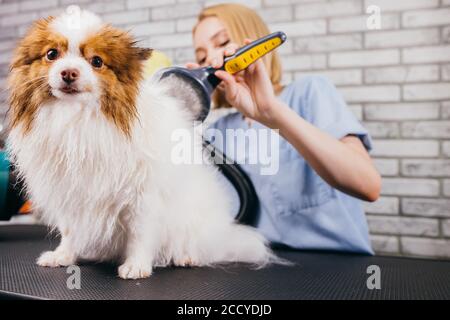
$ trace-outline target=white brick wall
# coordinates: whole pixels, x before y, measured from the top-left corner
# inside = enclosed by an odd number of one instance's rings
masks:
[[[376,203],[364,203],[375,250],[381,254],[450,258],[450,0],[261,0],[235,1],[246,4],[259,12],[272,30],[282,30],[288,34],[288,42],[279,49],[284,69],[285,83],[309,74],[323,74],[332,80],[350,105],[351,109],[370,131],[374,139],[373,157],[375,165],[383,176],[382,196]],[[213,4],[221,1],[193,0],[0,0],[0,115],[5,114],[5,84],[11,52],[19,35],[23,34],[31,21],[38,17],[56,13],[75,3],[98,13],[110,22],[129,29],[146,45],[162,50],[177,63],[183,63],[193,59],[191,29],[197,12],[206,4]],[[365,9],[370,5],[378,5],[381,10],[381,30],[367,30]]]
[[[419,198],[403,198],[402,201],[402,205],[403,213],[407,215],[421,216],[434,217],[439,217],[450,218],[450,200],[448,199]]]
[[[390,197],[382,196],[375,202],[369,203],[365,203],[364,207],[366,212],[366,213],[370,214],[393,215],[398,215],[399,213],[399,198],[395,197]]]

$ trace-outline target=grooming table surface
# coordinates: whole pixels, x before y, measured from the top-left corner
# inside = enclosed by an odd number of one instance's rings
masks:
[[[378,257],[322,252],[279,250],[277,254],[295,263],[294,266],[273,266],[259,270],[252,270],[242,264],[218,268],[156,268],[150,279],[138,280],[122,280],[117,277],[117,266],[106,264],[90,264],[81,266],[81,289],[68,290],[66,283],[69,276],[64,268],[51,269],[38,267],[34,261],[42,251],[55,248],[59,241],[54,237],[48,236],[46,227],[38,226],[15,225],[11,226],[0,226],[0,298],[71,299],[450,299],[450,261],[443,261],[385,257]],[[381,270],[381,290],[368,290],[366,283],[369,276],[366,272],[369,265],[378,265]]]

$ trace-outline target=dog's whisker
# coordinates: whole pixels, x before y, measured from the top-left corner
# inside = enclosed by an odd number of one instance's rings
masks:
[[[28,84],[28,83],[42,79],[48,78],[48,75],[44,75],[40,76],[30,79],[27,81],[23,83],[21,83],[21,85]]]
[[[45,79],[48,79],[48,76],[46,75],[38,77],[29,80],[23,83],[22,83],[18,86],[13,89],[17,90],[20,89],[27,85],[28,85],[33,82]],[[12,89],[7,86],[6,88],[1,90],[0,93],[7,92],[5,91],[9,91]]]

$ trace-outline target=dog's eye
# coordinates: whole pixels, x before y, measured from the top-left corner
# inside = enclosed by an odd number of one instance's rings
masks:
[[[103,60],[99,57],[98,56],[94,56],[91,60],[91,65],[96,68],[101,68],[103,64]]]
[[[58,56],[58,52],[57,49],[52,49],[48,50],[46,55],[47,59],[51,61],[51,60],[55,60]]]

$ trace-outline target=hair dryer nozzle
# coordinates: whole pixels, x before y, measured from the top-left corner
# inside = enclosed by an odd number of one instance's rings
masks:
[[[195,69],[189,69],[181,67],[171,67],[162,69],[158,73],[159,81],[168,82],[170,83],[170,94],[185,102],[185,106],[193,113],[195,119],[202,122],[207,116],[209,112],[211,103],[211,95],[214,90],[221,80],[214,75],[215,69],[211,67],[207,67]]]

